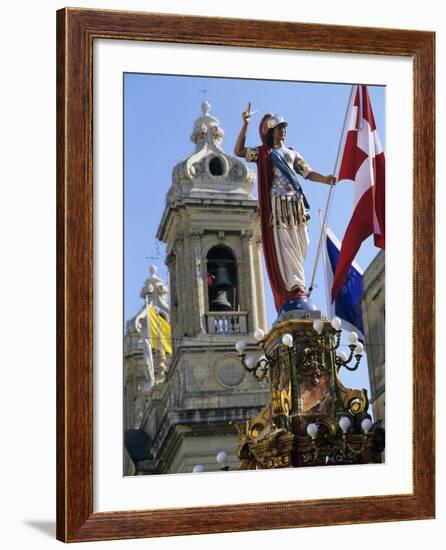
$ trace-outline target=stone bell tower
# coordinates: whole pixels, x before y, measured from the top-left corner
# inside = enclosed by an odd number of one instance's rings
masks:
[[[219,451],[225,451],[234,467],[239,467],[236,456],[238,437],[234,422],[246,420],[259,413],[267,398],[266,386],[258,382],[241,367],[234,344],[242,338],[246,341],[248,350],[257,348],[252,332],[257,328],[267,329],[259,235],[258,203],[252,194],[254,174],[243,162],[225,152],[221,146],[224,133],[207,102],[203,102],[201,115],[195,122],[191,138],[195,146],[194,153],[174,166],[171,186],[166,198],[166,204],[156,237],[166,244],[170,294],[170,319],[172,339],[172,358],[165,382],[154,387],[152,400],[142,425],[152,442],[151,458],[142,469],[141,473],[190,472],[198,463],[208,470],[219,469],[214,458]]]
[[[189,340],[192,336],[209,344],[209,336],[217,334],[252,333],[256,327],[266,328],[263,279],[260,255],[260,241],[257,200],[252,197],[254,174],[246,165],[236,158],[225,153],[222,148],[223,131],[217,119],[210,114],[210,103],[202,102],[202,115],[196,120],[191,138],[195,146],[195,153],[176,165],[173,171],[173,182],[168,194],[157,237],[167,244],[167,263],[170,275],[172,328],[175,349],[181,340]]]

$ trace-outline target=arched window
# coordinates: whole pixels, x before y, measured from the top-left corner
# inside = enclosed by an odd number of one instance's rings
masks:
[[[209,311],[239,311],[239,306],[236,261],[231,251],[227,247],[221,246],[215,246],[207,253],[207,282]]]

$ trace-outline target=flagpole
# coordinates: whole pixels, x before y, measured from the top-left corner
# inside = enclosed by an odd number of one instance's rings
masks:
[[[327,318],[331,318],[334,312],[332,311],[328,281],[327,273],[327,260],[326,256],[327,244],[327,238],[326,229],[323,225],[322,216],[322,209],[319,208],[318,210],[321,229],[324,233],[324,250],[322,256],[323,260],[323,264],[325,275],[326,302],[327,312]]]
[[[148,359],[148,364],[146,363],[147,370],[149,377],[151,385],[154,385],[155,379],[154,372],[153,355],[152,351],[151,334],[151,324],[149,308],[149,303],[147,294],[145,295],[146,313],[146,323],[147,333],[146,344]]]
[[[321,231],[317,248],[315,261],[314,263],[310,285],[307,294],[309,297],[312,291],[319,258],[323,234],[327,223],[328,215],[331,204],[332,197],[334,196],[334,189],[335,185],[331,184],[327,199]],[[352,85],[351,88],[349,100],[347,104],[341,136],[339,144],[334,169],[334,174],[337,178],[340,167],[339,167],[341,152],[344,147],[346,136],[346,130],[348,117],[354,97],[354,91],[358,85]]]
[[[162,351],[163,345],[161,337],[160,323],[159,316],[159,308],[157,307],[155,307],[157,323],[157,333],[159,348],[160,354]]]

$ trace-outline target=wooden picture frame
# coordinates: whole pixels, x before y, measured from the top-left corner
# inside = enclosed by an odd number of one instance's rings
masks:
[[[434,62],[435,34],[430,32],[200,17],[65,8],[57,12],[57,395],[57,539],[68,542],[267,529],[433,518],[435,506],[434,405],[434,249],[434,112]],[[414,128],[413,267],[413,492],[406,494],[186,508],[111,512],[93,512],[93,141],[93,44],[96,39],[129,40],[364,54],[405,56],[413,60]]]

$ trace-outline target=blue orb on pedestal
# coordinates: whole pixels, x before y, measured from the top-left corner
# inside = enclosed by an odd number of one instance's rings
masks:
[[[279,310],[277,320],[280,320],[284,318],[290,318],[294,317],[299,318],[306,316],[305,312],[312,312],[319,311],[318,307],[314,303],[309,297],[305,296],[298,296],[300,297],[293,298],[284,303]]]

